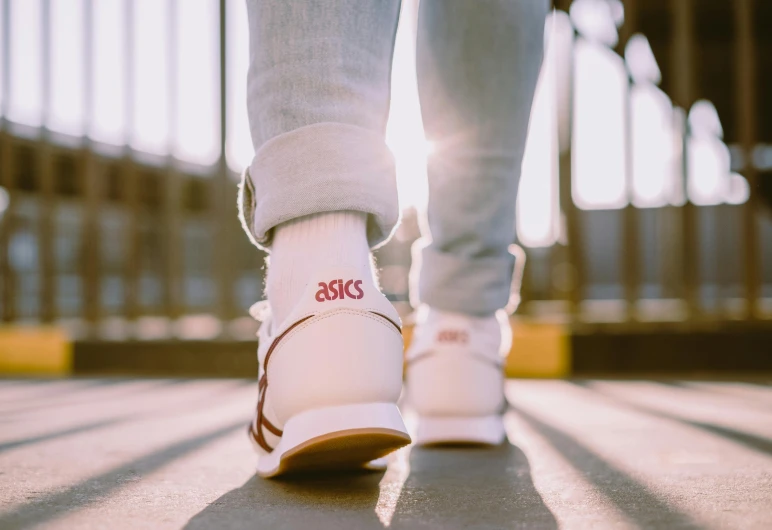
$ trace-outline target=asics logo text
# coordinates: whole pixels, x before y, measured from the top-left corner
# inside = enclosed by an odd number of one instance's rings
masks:
[[[341,279],[337,279],[327,283],[319,282],[318,285],[320,288],[315,295],[315,299],[319,302],[348,298],[355,299],[363,299],[364,293],[361,288],[362,280],[349,280],[345,282]]]
[[[441,330],[437,336],[437,341],[441,343],[450,343],[467,344],[469,339],[468,333],[463,330]]]

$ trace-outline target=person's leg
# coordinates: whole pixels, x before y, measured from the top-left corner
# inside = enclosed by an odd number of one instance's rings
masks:
[[[422,251],[418,293],[421,302],[441,310],[480,316],[490,315],[507,304],[513,268],[513,258],[508,249],[515,239],[515,203],[533,95],[542,60],[544,22],[547,10],[547,0],[421,0],[417,40],[417,77],[423,120],[427,138],[435,146],[428,165],[429,189],[428,218],[430,241]]]
[[[259,399],[254,421],[249,426],[249,435],[260,455],[257,472],[265,477],[297,469],[360,466],[410,442],[396,404],[401,391],[403,346],[398,314],[374,283],[369,264],[369,249],[387,240],[399,217],[393,158],[385,144],[384,133],[388,111],[391,61],[399,9],[399,0],[248,0],[250,39],[250,67],[248,77],[248,111],[256,155],[243,180],[239,200],[242,223],[253,241],[271,252],[266,291],[272,315],[259,329]]]
[[[500,443],[505,435],[501,412],[504,404],[502,355],[507,349],[507,322],[499,322],[494,314],[508,304],[514,263],[509,248],[515,237],[515,205],[532,101],[542,58],[546,0],[421,0],[417,41],[418,86],[426,136],[435,146],[428,165],[429,189],[428,232],[415,248],[414,256],[419,264],[418,297],[428,310],[419,319],[408,354],[407,395],[419,418],[416,443]]]
[[[268,271],[267,294],[279,320],[289,313],[308,279],[310,268],[336,264],[369,269],[369,248],[386,241],[399,218],[393,158],[383,139],[388,112],[392,55],[400,4],[399,0],[338,0],[331,2],[324,0],[248,0],[250,39],[250,61],[248,79],[248,113],[255,155],[244,183],[241,206],[244,225],[254,242],[270,251],[272,264]],[[321,214],[346,211],[350,213],[326,215]]]

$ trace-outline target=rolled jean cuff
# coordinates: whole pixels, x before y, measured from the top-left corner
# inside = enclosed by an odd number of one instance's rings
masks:
[[[511,255],[477,258],[471,258],[437,251],[425,245],[420,252],[420,273],[418,277],[418,295],[419,301],[439,310],[481,316],[486,316],[506,307],[509,303],[515,257]]]
[[[381,134],[357,126],[334,123],[320,123],[294,130],[271,139],[260,148],[243,177],[239,192],[239,211],[242,224],[253,243],[266,250],[270,249],[273,228],[283,222],[303,216],[322,212],[348,210],[368,213],[367,238],[372,249],[388,240],[399,219],[399,212],[394,159]]]

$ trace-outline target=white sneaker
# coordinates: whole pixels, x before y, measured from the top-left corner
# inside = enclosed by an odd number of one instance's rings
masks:
[[[510,347],[511,333],[505,318],[495,316],[480,318],[423,308],[424,312],[417,322],[412,341],[407,353],[406,397],[409,404],[417,414],[418,422],[415,442],[419,445],[434,444],[484,444],[499,445],[505,437],[502,415],[505,408],[503,360]]]
[[[295,471],[360,467],[411,442],[396,404],[401,392],[403,360],[403,345],[399,317],[392,305],[380,292],[369,277],[362,277],[358,271],[341,268],[322,272],[312,279],[300,301],[286,321],[275,327],[260,314],[262,304],[257,304],[249,311],[263,323],[258,333],[259,391],[256,417],[247,430],[259,456],[257,474],[268,477]]]

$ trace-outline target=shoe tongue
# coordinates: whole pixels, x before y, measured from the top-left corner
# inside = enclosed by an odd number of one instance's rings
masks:
[[[393,306],[377,288],[369,271],[364,272],[355,268],[337,267],[319,271],[310,278],[304,292],[296,306],[284,322],[280,323],[276,331],[280,333],[285,329],[306,316],[321,313],[334,309],[345,308],[367,310],[378,312],[388,317],[396,322],[400,321],[399,316]]]

